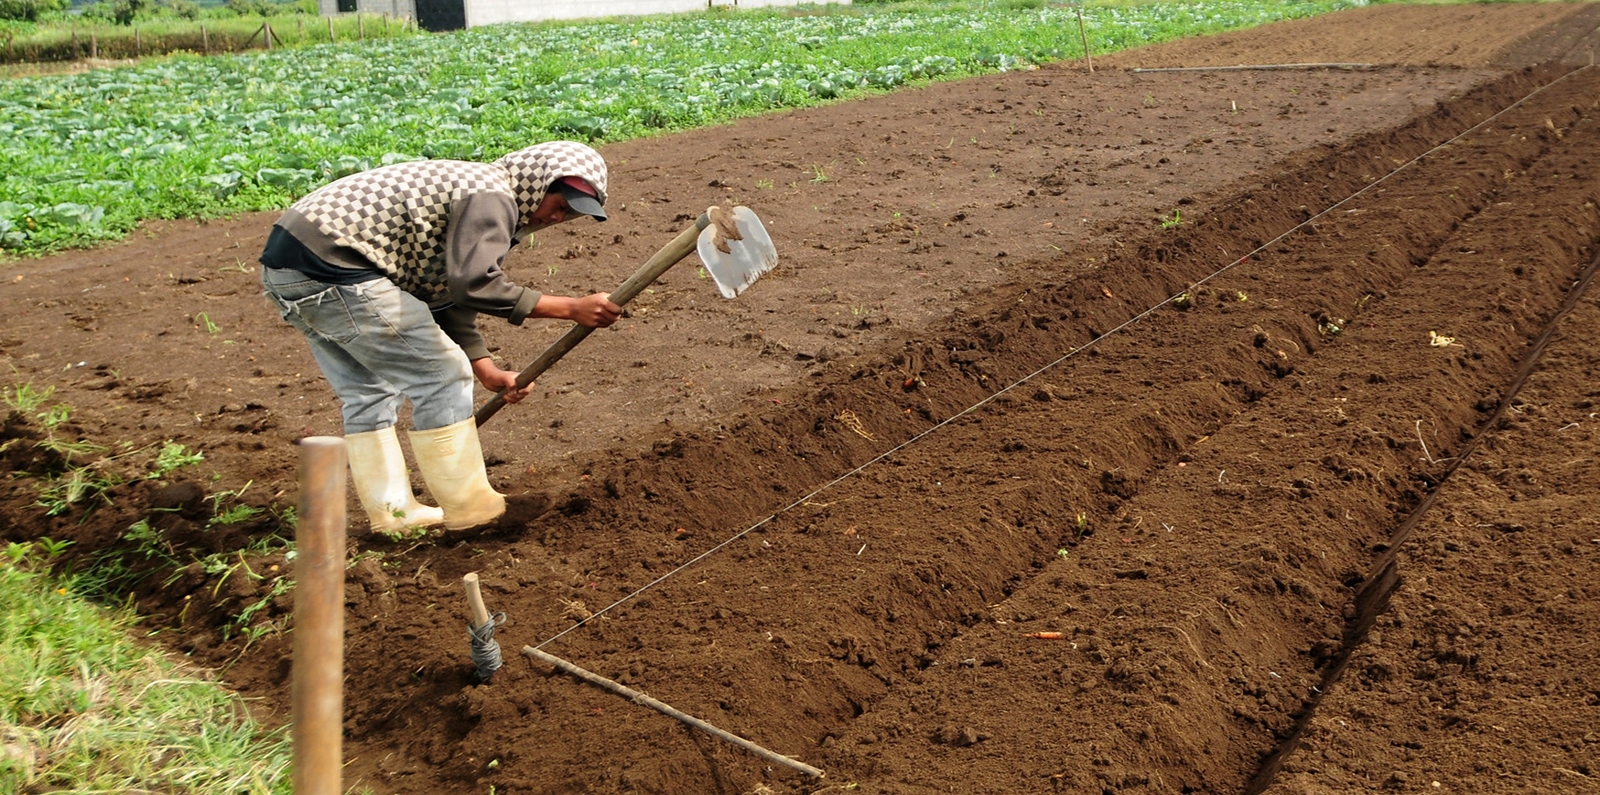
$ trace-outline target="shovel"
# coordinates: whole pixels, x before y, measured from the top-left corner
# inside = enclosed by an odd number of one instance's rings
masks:
[[[695,249],[723,297],[731,299],[736,297],[776,264],[777,252],[763,224],[751,210],[742,206],[727,208],[713,206],[645,263],[640,269],[609,294],[609,300],[618,305],[625,305],[674,265]],[[574,326],[518,374],[514,388],[522,389],[532,382],[588,336],[595,329],[580,324]],[[481,426],[506,404],[502,390],[475,413],[476,424]]]

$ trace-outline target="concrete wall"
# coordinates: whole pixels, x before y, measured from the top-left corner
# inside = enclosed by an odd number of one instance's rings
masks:
[[[415,7],[414,0],[356,0],[356,6],[362,12],[373,14],[387,14],[396,19],[402,17],[415,18]],[[318,0],[319,11],[320,15],[329,16],[339,13],[339,0]]]
[[[467,25],[471,27],[501,23],[678,13],[702,10],[710,6],[723,6],[739,8],[756,8],[800,5],[802,0],[465,0]],[[356,0],[359,11],[416,19],[415,0]],[[319,0],[319,10],[324,16],[338,13],[338,0]],[[847,5],[851,0],[829,0]]]
[[[468,27],[508,22],[516,22],[678,13],[702,10],[710,5],[746,8],[800,5],[799,0],[709,0],[640,0],[466,0]]]

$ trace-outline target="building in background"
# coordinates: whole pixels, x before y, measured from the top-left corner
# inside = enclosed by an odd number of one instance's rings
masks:
[[[414,18],[422,30],[445,31],[501,23],[691,12],[717,6],[748,8],[810,4],[794,0],[318,0],[322,15],[359,12]],[[846,3],[850,0],[833,0]]]

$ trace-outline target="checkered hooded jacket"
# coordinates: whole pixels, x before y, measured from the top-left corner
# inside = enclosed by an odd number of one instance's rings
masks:
[[[358,252],[400,287],[433,307],[448,302],[445,244],[453,203],[470,194],[499,193],[516,201],[519,226],[527,223],[554,181],[564,176],[578,176],[594,187],[602,205],[607,197],[607,166],[598,152],[583,143],[556,140],[512,152],[490,163],[444,160],[429,160],[394,164],[341,178],[304,197],[291,207],[336,245]]]

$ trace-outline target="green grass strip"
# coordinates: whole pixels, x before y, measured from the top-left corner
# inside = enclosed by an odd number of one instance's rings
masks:
[[[0,63],[57,62],[83,58],[112,59],[144,57],[184,50],[196,53],[221,53],[265,47],[262,16],[221,16],[194,20],[171,17],[140,18],[131,26],[69,14],[62,18],[10,31],[0,27]],[[331,41],[345,42],[388,37],[423,35],[410,26],[378,14],[366,13],[324,17],[313,14],[276,15],[267,19],[274,34],[274,46],[294,47]]]
[[[130,793],[135,792],[213,795],[288,793],[289,744],[283,732],[265,733],[250,719],[238,697],[205,676],[130,640],[133,617],[100,609],[47,578],[18,567],[30,553],[28,545],[11,545],[7,559],[0,560],[0,792]]]

